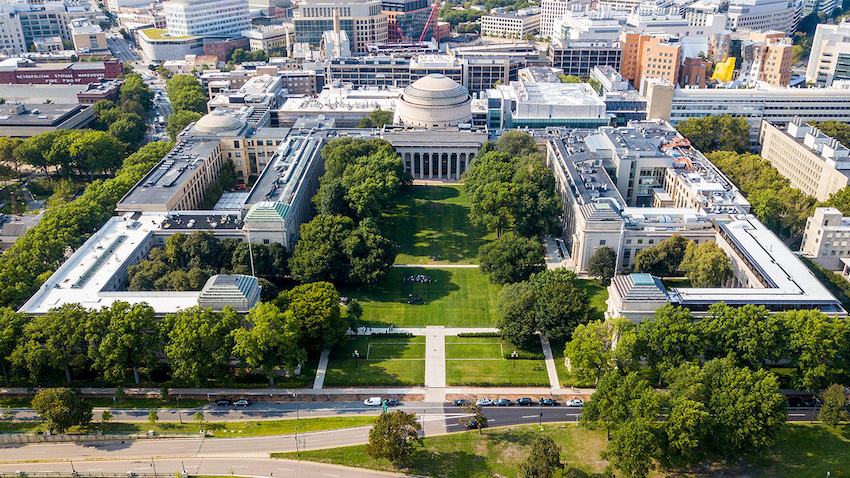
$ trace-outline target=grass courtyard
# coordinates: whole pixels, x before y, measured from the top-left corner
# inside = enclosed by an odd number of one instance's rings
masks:
[[[446,337],[446,379],[448,385],[467,386],[549,386],[549,381],[540,346],[536,346],[533,350],[524,350],[525,353],[539,354],[540,359],[524,359],[512,360],[503,358],[516,350],[515,346],[498,338]]]
[[[431,325],[439,325],[457,327],[493,327],[499,315],[496,309],[500,286],[491,284],[478,268],[434,268],[398,267],[391,269],[386,279],[371,289],[340,289],[341,295],[359,299],[364,311],[362,321],[364,325],[379,326],[417,327]],[[431,283],[405,282],[405,277],[423,275],[431,278]],[[406,301],[411,293],[425,302],[410,304]]]
[[[413,186],[403,194],[398,206],[388,213],[385,218],[389,225],[390,238],[400,245],[396,260],[397,264],[468,264],[477,264],[478,249],[482,245],[496,238],[495,233],[488,233],[486,229],[470,225],[468,217],[471,206],[462,185]]]
[[[540,434],[550,436],[562,449],[561,458],[567,463],[563,477],[604,477],[603,470],[607,463],[599,458],[599,453],[606,447],[605,430],[588,430],[572,424],[544,425],[542,433],[536,426],[523,426],[487,429],[480,435],[474,431],[442,436],[425,438],[423,447],[416,450],[406,468],[399,470],[385,459],[373,459],[364,453],[363,445],[302,452],[300,458],[305,460],[390,471],[404,471],[412,474],[453,478],[482,478],[494,476],[519,477],[519,465],[528,455],[531,441]],[[827,476],[828,471],[832,477],[848,476],[850,468],[850,424],[834,428],[818,424],[786,424],[779,433],[776,444],[769,449],[765,458],[728,466],[720,465],[695,468],[687,472],[665,473],[659,470],[650,473],[651,477],[688,477],[745,476],[755,478],[818,478]],[[296,459],[295,453],[273,454],[273,457]]]
[[[411,386],[424,384],[425,354],[425,337],[396,337],[360,336],[351,338],[344,344],[331,350],[324,385],[329,386]],[[355,350],[359,353],[359,359],[351,358]]]

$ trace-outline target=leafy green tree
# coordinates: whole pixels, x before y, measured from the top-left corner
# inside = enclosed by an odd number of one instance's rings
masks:
[[[194,111],[180,110],[169,116],[166,131],[172,141],[176,140],[177,136],[185,127],[201,118],[201,114]]]
[[[587,294],[577,281],[577,277],[574,273],[563,268],[552,270],[546,270],[533,275],[529,280],[535,288],[536,299],[534,311],[538,330],[545,336],[553,340],[559,341],[568,339],[575,327],[588,321],[590,306]]]
[[[423,441],[418,434],[422,426],[417,422],[415,414],[398,410],[391,413],[385,413],[378,416],[369,432],[369,440],[363,451],[373,458],[384,458],[395,464],[401,465],[415,450],[416,445],[422,445]]]
[[[700,118],[691,118],[677,125],[677,130],[690,141],[695,148],[703,152],[726,151],[731,151],[739,153],[746,153],[749,149],[749,125],[744,117],[734,117],[730,115],[712,115]]]
[[[471,401],[459,407],[466,416],[459,418],[460,424],[466,426],[473,426],[478,429],[480,435],[483,428],[487,426],[488,418],[484,415],[482,406],[478,405],[475,401]]]
[[[119,102],[134,101],[139,104],[147,111],[151,109],[153,105],[154,94],[146,84],[140,75],[134,73],[124,76],[125,79],[119,90]]]
[[[367,217],[351,233],[351,234],[342,244],[343,251],[347,257],[349,265],[347,279],[347,283],[369,286],[376,284],[387,276],[396,256],[396,251],[391,241],[383,236],[377,226],[377,222]]]
[[[525,155],[531,153],[539,152],[540,150],[533,137],[529,134],[520,130],[515,129],[508,131],[501,135],[496,143],[496,149],[511,156],[516,157]]]
[[[619,470],[625,476],[637,478],[646,478],[650,472],[656,468],[655,458],[659,453],[658,443],[656,437],[658,426],[653,418],[640,416],[627,421],[620,426],[612,439],[608,444],[606,450],[602,452],[602,458],[612,462],[606,469],[612,475],[611,469]]]
[[[831,384],[821,396],[822,400],[822,405],[817,419],[830,426],[835,427],[842,421],[850,420],[846,409],[847,401],[844,387],[837,384]]]
[[[0,161],[11,164],[14,169],[16,177],[20,177],[20,168],[22,161],[14,155],[14,150],[24,141],[19,138],[0,137]]]
[[[490,280],[495,283],[500,284],[523,281],[528,279],[534,273],[539,272],[544,268],[545,260],[542,247],[537,239],[529,239],[508,232],[495,241],[484,245],[479,250],[479,256],[481,264],[481,270],[488,275]]]
[[[660,397],[652,389],[647,381],[642,379],[635,371],[624,376],[612,371],[601,378],[596,389],[591,398],[583,407],[581,418],[582,425],[591,428],[604,425],[610,441],[611,429],[615,430],[632,420],[639,419],[654,421],[660,414]]]
[[[836,120],[830,120],[823,122],[814,122],[814,126],[826,135],[838,140],[843,145],[850,148],[850,125]],[[808,37],[809,48],[811,48],[811,37]]]
[[[609,285],[616,272],[616,253],[610,246],[604,246],[597,249],[588,261],[587,271],[590,276],[598,278],[604,286]]]
[[[345,240],[349,238],[354,228],[354,222],[351,218],[342,216],[329,216],[320,214],[300,227],[300,237],[294,248],[293,255],[290,261],[290,266],[293,277],[303,283],[323,280],[342,281],[348,276],[348,260],[341,246]]]
[[[300,325],[292,311],[282,311],[272,303],[259,303],[244,317],[249,327],[235,329],[233,333],[235,343],[233,353],[242,360],[243,364],[255,371],[260,370],[268,376],[270,386],[275,386],[276,367],[281,366],[288,370],[293,370],[300,364],[306,361],[306,353],[300,345]]]
[[[797,310],[783,313],[789,331],[787,355],[796,366],[793,378],[793,385],[797,388],[808,390],[818,390],[836,382],[839,376],[847,372],[846,351],[850,349],[850,331],[847,319],[824,314],[815,310]]]
[[[88,338],[90,342],[89,355],[94,362],[93,367],[103,373],[106,380],[119,381],[123,379],[127,369],[132,369],[135,383],[140,384],[139,367],[150,368],[156,364],[156,354],[159,350],[159,339],[157,333],[155,314],[153,308],[144,303],[132,305],[119,301],[98,312],[93,312],[92,316],[100,316],[94,320],[101,322],[99,329],[90,332]]]
[[[653,317],[638,324],[635,329],[636,333],[634,347],[634,352],[637,357],[643,357],[651,368],[658,370],[668,370],[695,359],[701,354],[704,346],[704,341],[699,328],[694,322],[693,317],[688,309],[667,304],[657,309]]]
[[[732,276],[731,262],[725,252],[714,242],[708,241],[698,246],[694,243],[689,243],[686,249],[685,257],[680,267],[686,274],[691,283],[695,287],[719,287]]]
[[[634,272],[647,273],[661,277],[667,277],[675,274],[684,259],[687,246],[691,241],[680,235],[674,234],[669,238],[664,240],[652,247],[641,250],[636,254],[633,268]]]
[[[168,315],[160,324],[160,333],[165,339],[164,350],[172,370],[173,379],[201,385],[206,379],[222,377],[234,347],[232,333],[240,324],[239,317],[233,309],[228,307],[219,313],[196,306],[176,314]]]
[[[520,472],[524,478],[551,478],[555,476],[556,470],[563,470],[565,466],[560,457],[561,453],[561,447],[557,445],[551,437],[545,436],[539,436],[532,442],[529,456],[520,465]]]
[[[104,426],[108,425],[114,418],[114,416],[110,409],[109,411],[107,408],[107,410],[103,410],[101,414],[101,421]]]
[[[339,294],[333,284],[326,282],[317,282],[298,286],[280,293],[277,303],[281,310],[287,309],[293,313],[295,320],[301,327],[301,346],[310,351],[319,351],[331,348],[341,343],[346,337],[348,326],[346,320],[342,318],[339,303],[340,299]]]
[[[578,325],[573,332],[571,340],[566,345],[564,355],[569,361],[571,374],[582,381],[596,383],[604,374],[613,369],[611,355],[613,340],[610,324],[600,321],[595,321]]]
[[[78,304],[65,304],[43,315],[34,317],[26,324],[22,337],[11,356],[12,363],[21,370],[28,370],[34,380],[39,378],[43,372],[50,369],[65,371],[67,383],[71,383],[71,367],[84,367],[88,361],[87,355],[88,343],[86,339],[86,333],[88,322],[88,311]]]
[[[503,338],[508,339],[513,343],[524,344],[530,344],[535,338],[534,334],[537,329],[536,316],[534,310],[536,303],[536,288],[527,281],[511,283],[503,287],[499,294],[498,309],[500,317],[497,324]]]
[[[68,133],[66,130],[57,130],[38,134],[27,139],[16,148],[14,150],[13,155],[20,163],[27,164],[35,168],[43,171],[49,182],[51,177],[49,171],[49,166],[58,166],[48,159],[48,154],[51,150],[55,141]]]
[[[8,385],[9,381],[7,365],[7,360],[14,352],[18,343],[22,336],[24,328],[27,322],[27,317],[6,306],[0,309],[0,366],[2,369],[5,383]]]
[[[180,91],[174,95],[169,95],[174,111],[189,111],[201,114],[206,113],[207,99],[203,92],[195,89],[188,89],[186,90]]]
[[[200,411],[197,411],[193,416],[193,420],[197,423],[199,424],[199,429],[202,429],[205,419],[204,413]]]
[[[494,182],[483,185],[474,191],[471,197],[471,203],[470,222],[474,225],[496,232],[497,237],[501,237],[503,231],[511,226],[513,218],[511,212],[516,200],[516,195],[512,184],[507,182]]]
[[[563,83],[582,83],[582,81],[579,77],[572,75],[561,75],[559,78],[562,84]]]
[[[133,145],[138,145],[144,138],[147,128],[143,119],[134,113],[128,113],[122,115],[118,120],[110,125],[108,129],[109,133],[120,141],[126,143]]]
[[[545,157],[537,151],[521,157],[517,164],[515,173],[512,179],[514,191],[517,197],[511,213],[513,217],[514,229],[518,234],[528,237],[556,235],[561,226],[560,219],[563,213],[563,204],[560,196],[556,194],[555,181],[552,171],[545,163]]]
[[[92,419],[92,405],[84,400],[78,393],[66,388],[47,388],[38,392],[32,400],[32,406],[41,419],[46,422],[49,430],[53,433],[63,433],[68,429],[75,426],[86,426]]]
[[[159,421],[159,417],[157,412],[156,409],[151,409],[148,415],[148,422],[151,426],[155,426],[158,422]]]
[[[379,129],[388,124],[392,124],[393,120],[393,112],[379,109],[376,109],[367,116],[361,118],[358,127],[361,128],[377,128]]]
[[[733,307],[722,304],[715,304],[710,307],[707,315],[699,324],[705,343],[704,353],[707,358],[717,358],[730,357],[737,365],[752,367],[766,367],[770,364],[775,363],[787,355],[788,346],[787,341],[789,334],[786,317],[780,314],[772,314],[766,308],[749,305],[741,307]]]

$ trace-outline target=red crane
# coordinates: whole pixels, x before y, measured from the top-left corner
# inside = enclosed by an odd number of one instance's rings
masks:
[[[439,6],[440,0],[435,0],[433,5],[427,22],[419,38],[419,42],[425,41],[424,40],[430,25],[436,20]]]

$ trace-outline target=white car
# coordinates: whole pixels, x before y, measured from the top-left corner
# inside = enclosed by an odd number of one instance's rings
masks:
[[[245,398],[235,401],[233,405],[239,407],[237,406],[241,406],[246,407],[250,405],[250,401],[247,399],[243,399]]]
[[[382,405],[382,401],[381,397],[372,397],[367,399],[363,402],[365,406],[378,406]]]
[[[491,399],[487,398],[481,398],[483,399],[479,399],[476,401],[476,405],[481,406],[491,406],[493,405],[493,401]]]
[[[567,402],[567,406],[570,407],[583,407],[583,402],[582,400],[577,398],[573,398]]]

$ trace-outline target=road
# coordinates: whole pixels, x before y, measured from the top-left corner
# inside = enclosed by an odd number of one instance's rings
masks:
[[[118,60],[127,63],[141,62],[141,58],[137,53],[133,51],[131,47],[119,33],[115,35],[107,35],[107,43],[109,48]]]

